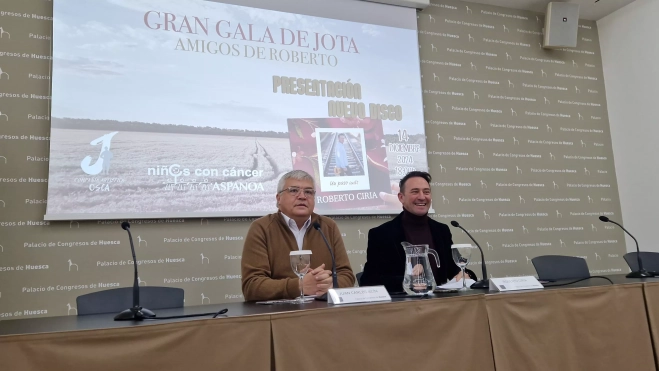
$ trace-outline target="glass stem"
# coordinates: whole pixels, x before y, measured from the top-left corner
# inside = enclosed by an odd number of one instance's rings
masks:
[[[466,289],[466,282],[465,271],[465,267],[461,267],[462,275],[463,285],[463,289]]]
[[[300,276],[300,289],[301,293],[300,297],[300,301],[303,301],[304,297],[303,277],[305,276]]]

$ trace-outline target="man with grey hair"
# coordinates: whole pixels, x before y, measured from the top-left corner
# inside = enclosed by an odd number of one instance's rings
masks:
[[[241,265],[243,294],[246,301],[260,300],[289,299],[299,297],[302,291],[306,295],[322,295],[332,288],[331,256],[319,231],[315,231],[313,226],[317,223],[327,238],[335,257],[339,287],[354,287],[355,279],[339,229],[335,222],[328,218],[314,213],[315,199],[315,181],[309,174],[301,170],[294,170],[283,175],[278,184],[276,197],[278,212],[267,215],[254,221],[250,227],[244,243]],[[289,256],[290,251],[311,250],[311,267],[302,279],[302,285],[292,269]]]

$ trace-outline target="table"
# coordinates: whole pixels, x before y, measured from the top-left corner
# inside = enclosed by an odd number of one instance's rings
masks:
[[[566,289],[560,289],[503,295],[486,295],[486,303],[497,370],[532,370],[537,371],[550,370],[573,371],[594,370],[656,370],[643,294],[643,283]]]
[[[615,284],[595,278],[570,285],[526,292],[492,293],[481,291],[453,294],[442,294],[424,298],[396,298],[387,303],[334,306],[318,301],[307,304],[266,306],[252,303],[237,303],[191,307],[158,311],[159,316],[214,312],[224,307],[230,309],[226,317],[215,319],[183,319],[136,322],[114,322],[111,315],[56,317],[0,321],[0,358],[8,370],[66,370],[88,368],[97,371],[139,367],[143,369],[178,370],[192,366],[196,370],[336,370],[407,369],[422,370],[453,369],[487,371],[492,370],[657,370],[652,339],[659,335],[659,279],[627,279],[622,276],[608,276]]]

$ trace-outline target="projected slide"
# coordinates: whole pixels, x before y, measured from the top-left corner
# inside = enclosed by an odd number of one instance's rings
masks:
[[[386,204],[383,199],[402,176],[412,169],[427,170],[427,163],[415,10],[357,1],[241,1],[248,6],[208,1],[112,0],[72,0],[54,2],[52,120],[47,220],[257,216],[276,211],[275,196],[278,179],[286,172],[298,168],[313,174],[317,184],[316,212],[332,215],[398,213],[401,205]]]

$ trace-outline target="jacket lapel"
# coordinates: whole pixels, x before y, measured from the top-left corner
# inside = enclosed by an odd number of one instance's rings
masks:
[[[397,217],[392,220],[393,225],[389,233],[390,238],[394,243],[394,247],[398,255],[404,259],[405,259],[405,252],[402,247],[401,242],[405,241],[406,239],[402,223],[402,212]]]
[[[429,217],[429,224],[434,243],[435,249],[438,252],[444,250],[441,248],[446,248],[443,244],[443,232],[441,228],[440,229],[441,225]]]

